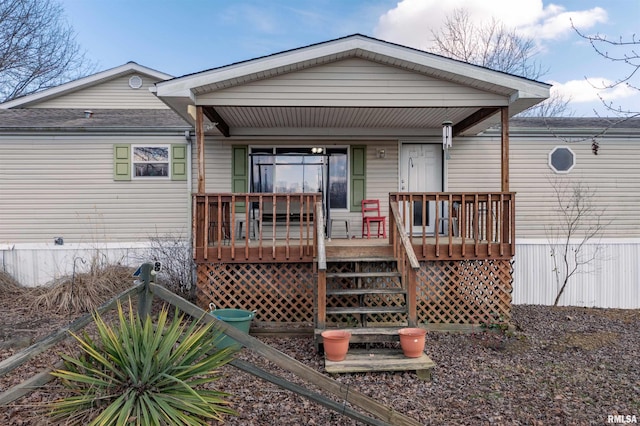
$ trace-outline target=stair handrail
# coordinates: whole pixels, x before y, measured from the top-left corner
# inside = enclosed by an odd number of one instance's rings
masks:
[[[397,201],[391,201],[389,205],[391,210],[393,219],[394,225],[392,225],[395,229],[400,238],[400,241],[410,265],[414,269],[419,269],[420,265],[418,261],[414,250],[407,233],[403,225],[401,218]]]
[[[389,207],[394,224],[390,226],[391,230],[390,235],[393,245],[394,254],[396,257],[398,265],[398,269],[401,274],[403,282],[407,291],[407,313],[408,325],[411,327],[416,327],[418,322],[417,313],[417,275],[420,265],[418,261],[410,239],[403,224],[399,211],[398,202],[390,200]],[[399,242],[396,236],[399,235]],[[407,260],[409,264],[407,267]]]

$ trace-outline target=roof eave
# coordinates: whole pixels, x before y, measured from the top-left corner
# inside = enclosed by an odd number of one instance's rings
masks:
[[[363,57],[422,73],[435,75],[439,78],[472,86],[480,89],[502,94],[509,98],[510,115],[514,115],[548,98],[551,85],[540,82],[492,70],[422,51],[359,35],[347,37],[259,58],[156,83],[154,93],[177,113],[190,122],[194,121],[188,110],[188,105],[195,105],[198,92],[209,90],[217,84],[226,86],[272,77],[277,75],[350,57]]]
[[[120,66],[113,68],[85,77],[48,89],[5,102],[0,104],[0,109],[21,108],[28,107],[35,103],[42,102],[49,99],[94,85],[106,80],[116,78],[122,75],[125,75],[131,72],[137,72],[148,75],[154,78],[165,80],[172,78],[171,75],[140,65],[134,62],[129,62]]]

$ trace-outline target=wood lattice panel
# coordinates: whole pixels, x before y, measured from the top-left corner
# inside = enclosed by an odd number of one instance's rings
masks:
[[[467,261],[455,261],[421,262],[421,268],[417,275],[417,291],[418,295],[417,308],[418,322],[460,324],[477,324],[481,322],[489,321],[496,316],[501,316],[508,320],[511,315],[512,265],[511,260],[469,260]]]
[[[206,309],[211,301],[219,308],[232,308],[250,310],[257,310],[255,321],[277,323],[314,323],[314,293],[317,284],[311,263],[257,263],[253,264],[199,264],[197,268],[198,278],[198,304]],[[417,310],[419,322],[458,324],[474,324],[489,320],[496,314],[509,319],[511,314],[512,264],[510,260],[478,260],[474,261],[444,261],[422,262],[417,275]],[[402,324],[407,322],[404,314],[387,314],[383,315],[367,315],[367,323],[372,326]],[[369,295],[364,298],[364,306],[400,306],[405,303],[402,297]],[[337,307],[359,302],[329,297],[326,306]],[[366,271],[390,271],[395,266],[386,262],[382,264],[367,266]],[[356,319],[337,315],[326,320],[346,326]],[[352,272],[347,262],[333,265],[332,272]],[[400,286],[399,282],[393,278],[379,285]],[[344,280],[332,284],[341,289],[352,284]]]
[[[249,310],[257,310],[255,320],[261,322],[286,323],[312,323],[314,319],[314,291],[316,284],[312,264],[306,263],[256,263],[252,264],[199,264],[197,268],[198,280],[198,304],[205,309],[211,301],[219,308],[229,308]]]

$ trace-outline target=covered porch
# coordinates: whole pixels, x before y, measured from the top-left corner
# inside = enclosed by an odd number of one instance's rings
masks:
[[[318,330],[333,326],[364,329],[405,324],[444,324],[473,325],[499,316],[510,317],[512,265],[515,243],[515,196],[509,189],[509,118],[549,97],[548,85],[359,35],[354,35],[157,83],[156,95],[195,126],[195,134],[187,136],[192,144],[193,195],[192,238],[200,304],[206,306],[212,301],[222,307],[257,310],[256,324],[307,325]],[[385,218],[388,238],[362,238],[361,202],[365,199],[379,199]],[[481,153],[472,137],[492,126],[500,126],[501,131]]]

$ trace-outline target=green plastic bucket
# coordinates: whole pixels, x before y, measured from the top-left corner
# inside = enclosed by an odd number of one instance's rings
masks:
[[[255,315],[255,312],[238,309],[214,309],[209,313],[218,319],[236,328],[245,333],[249,334],[250,324],[252,319]],[[217,349],[222,349],[231,346],[241,347],[241,345],[235,340],[223,334],[222,334],[220,339],[216,345]]]

